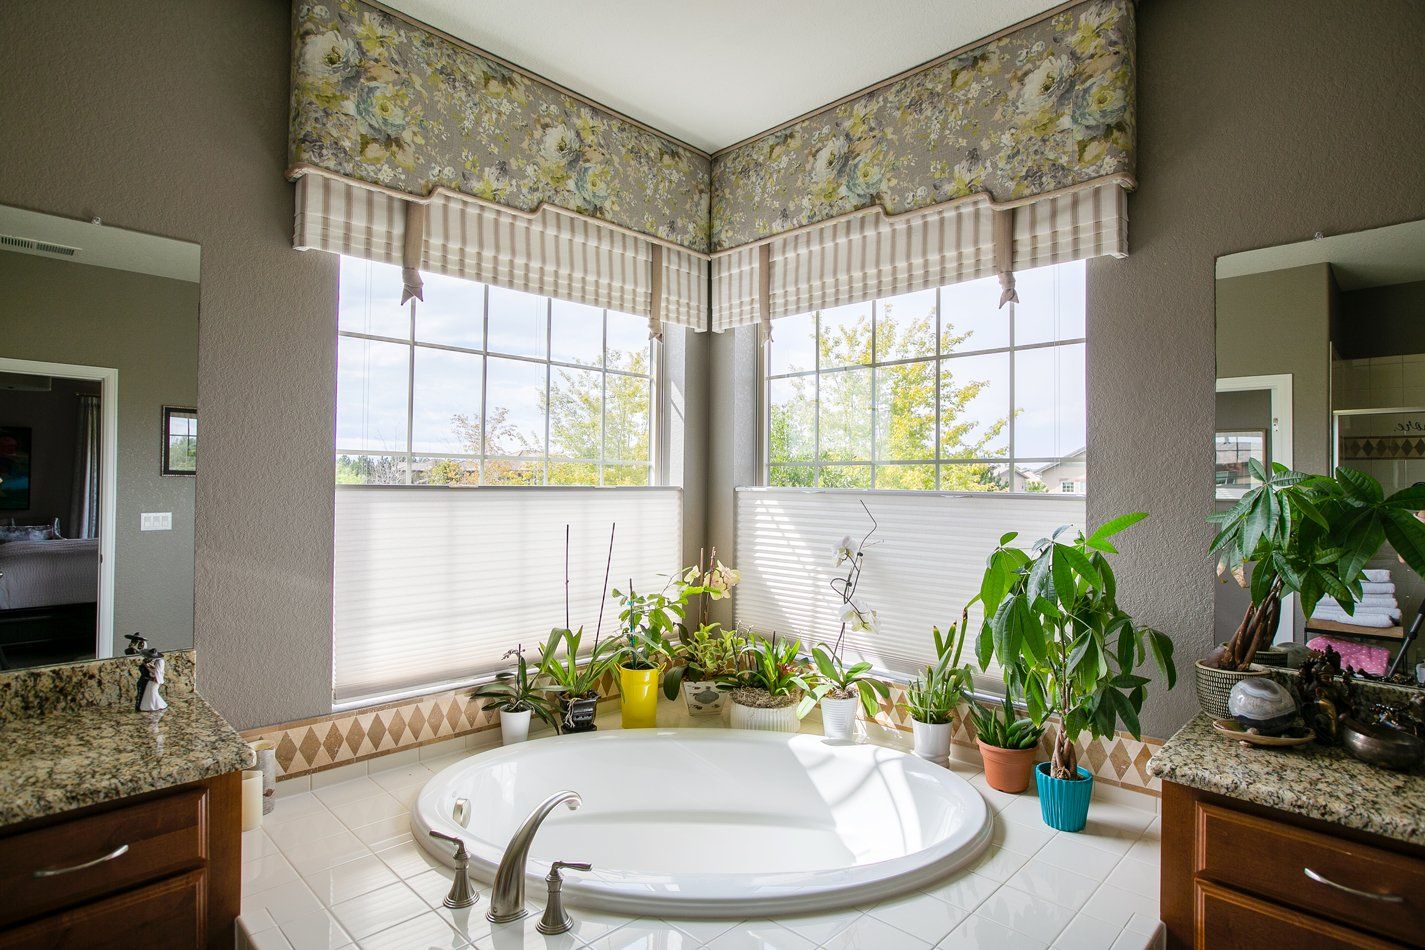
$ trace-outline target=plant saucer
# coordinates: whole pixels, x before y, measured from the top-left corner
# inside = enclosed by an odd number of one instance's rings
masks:
[[[1313,742],[1317,736],[1313,730],[1305,726],[1292,726],[1279,735],[1266,735],[1251,731],[1235,720],[1225,719],[1216,719],[1212,724],[1215,731],[1239,741],[1243,746],[1273,747],[1278,748],[1300,746]]]

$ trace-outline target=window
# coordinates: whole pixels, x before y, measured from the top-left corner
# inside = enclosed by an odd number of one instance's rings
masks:
[[[340,269],[336,477],[338,484],[573,486],[645,486],[653,484],[654,355],[645,318],[432,274],[425,275],[425,300],[400,304],[400,270],[396,267],[343,256]]]
[[[196,475],[197,429],[197,410],[164,406],[162,412],[165,438],[162,450],[161,475]]]
[[[767,356],[766,405],[766,482],[767,486],[993,492],[1045,492],[1050,484],[1071,484],[1082,495],[1085,440],[1085,266],[1080,260],[1016,273],[1021,303],[998,308],[999,285],[994,277],[889,298],[776,319]],[[1075,477],[1057,478],[1068,467]]]

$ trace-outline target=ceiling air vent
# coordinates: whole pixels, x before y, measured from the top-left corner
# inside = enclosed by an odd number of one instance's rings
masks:
[[[51,243],[12,235],[0,234],[0,247],[4,247],[19,250],[65,257],[73,257],[79,252],[79,248]]]

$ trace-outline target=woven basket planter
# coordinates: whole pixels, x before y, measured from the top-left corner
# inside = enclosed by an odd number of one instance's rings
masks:
[[[1205,666],[1199,660],[1195,664],[1195,683],[1197,696],[1202,712],[1214,719],[1223,719],[1230,718],[1228,701],[1231,690],[1237,683],[1244,679],[1269,675],[1264,668],[1254,666],[1245,671],[1224,670]]]

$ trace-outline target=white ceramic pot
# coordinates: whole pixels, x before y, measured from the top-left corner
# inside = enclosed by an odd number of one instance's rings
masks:
[[[913,750],[915,755],[932,763],[948,767],[952,736],[953,722],[934,724],[925,723],[912,719],[913,733]]]
[[[830,739],[848,740],[854,737],[857,711],[860,702],[857,696],[845,698],[825,698],[820,701],[824,736]]]
[[[525,710],[517,712],[501,709],[500,717],[503,746],[522,742],[527,740],[531,722],[532,710]]]
[[[734,729],[787,732],[794,733],[799,731],[800,721],[797,715],[797,702],[778,708],[768,708],[743,705],[734,698],[730,704],[730,726]]]
[[[696,717],[721,715],[726,701],[726,693],[717,689],[715,681],[686,681],[682,682],[682,692],[689,714]]]

